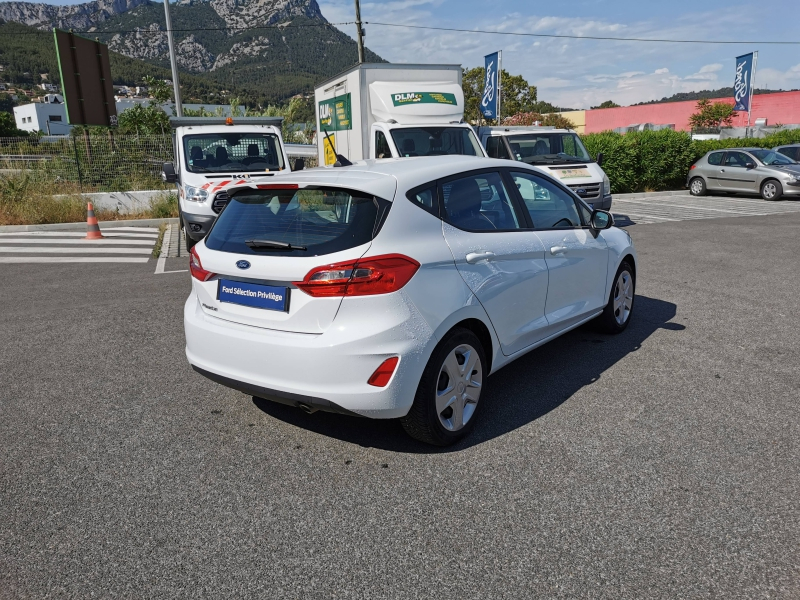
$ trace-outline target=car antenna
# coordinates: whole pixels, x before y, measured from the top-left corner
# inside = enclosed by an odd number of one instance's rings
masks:
[[[323,130],[327,141],[331,148],[334,152],[337,159],[333,166],[338,167],[350,166],[354,164],[341,154],[335,153],[335,148],[330,138],[329,132],[327,130]]]

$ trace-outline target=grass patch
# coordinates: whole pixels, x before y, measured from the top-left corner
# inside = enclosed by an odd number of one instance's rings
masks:
[[[168,227],[167,223],[161,223],[159,227],[158,236],[156,243],[153,248],[152,255],[153,258],[159,258],[161,251],[163,243],[164,236],[167,228]]]
[[[88,198],[82,195],[77,184],[64,182],[52,183],[38,181],[28,174],[21,174],[8,177],[0,176],[0,225],[21,225],[82,222],[86,220],[86,214]],[[135,212],[123,213],[114,210],[95,208],[95,214],[99,221],[109,221],[152,218],[173,218],[179,215],[178,199],[176,193],[165,192],[150,200],[149,208]]]

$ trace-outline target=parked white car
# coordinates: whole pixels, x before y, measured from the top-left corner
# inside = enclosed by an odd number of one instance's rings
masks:
[[[625,330],[633,309],[637,259],[630,235],[614,226],[610,213],[591,209],[566,186],[537,169],[518,162],[463,156],[370,160],[345,167],[282,174],[265,183],[229,187],[229,201],[206,237],[191,250],[192,291],[185,305],[186,356],[194,369],[212,380],[254,396],[293,405],[311,413],[319,410],[381,418],[400,418],[409,435],[431,444],[448,445],[463,437],[474,424],[487,376],[525,353],[594,318],[611,334]]]

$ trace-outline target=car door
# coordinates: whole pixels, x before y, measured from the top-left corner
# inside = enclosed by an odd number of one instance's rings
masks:
[[[706,178],[707,189],[721,189],[720,178],[723,174],[722,169],[724,169],[723,165],[725,154],[724,150],[719,152],[713,152],[709,154],[704,165],[702,160],[699,163],[699,174]]]
[[[455,263],[464,280],[488,314],[500,342],[503,354],[510,355],[546,337],[547,321],[544,315],[548,284],[548,274],[544,246],[534,232],[527,227],[522,208],[516,203],[500,170],[484,170],[459,175],[439,182],[439,194],[444,236],[452,252]]]
[[[601,309],[607,303],[606,288],[608,264],[608,247],[602,235],[589,227],[579,208],[578,200],[566,189],[552,180],[531,172],[511,170],[510,175],[517,192],[528,213],[533,230],[544,246],[549,279],[545,313],[551,334],[569,327]]]
[[[755,164],[755,160],[745,153],[738,151],[728,151],[720,170],[719,180],[720,188],[729,191],[758,193],[757,174],[754,168],[746,167],[750,163]]]

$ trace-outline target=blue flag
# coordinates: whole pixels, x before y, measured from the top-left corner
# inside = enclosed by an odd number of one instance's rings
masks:
[[[498,96],[497,92],[498,82],[498,68],[499,52],[485,56],[485,85],[480,106],[480,110],[485,119],[493,119],[497,118],[497,108]]]
[[[734,110],[739,111],[745,111],[749,112],[750,108],[752,83],[753,57],[753,52],[736,58],[736,73],[734,85],[734,97],[735,101]]]

